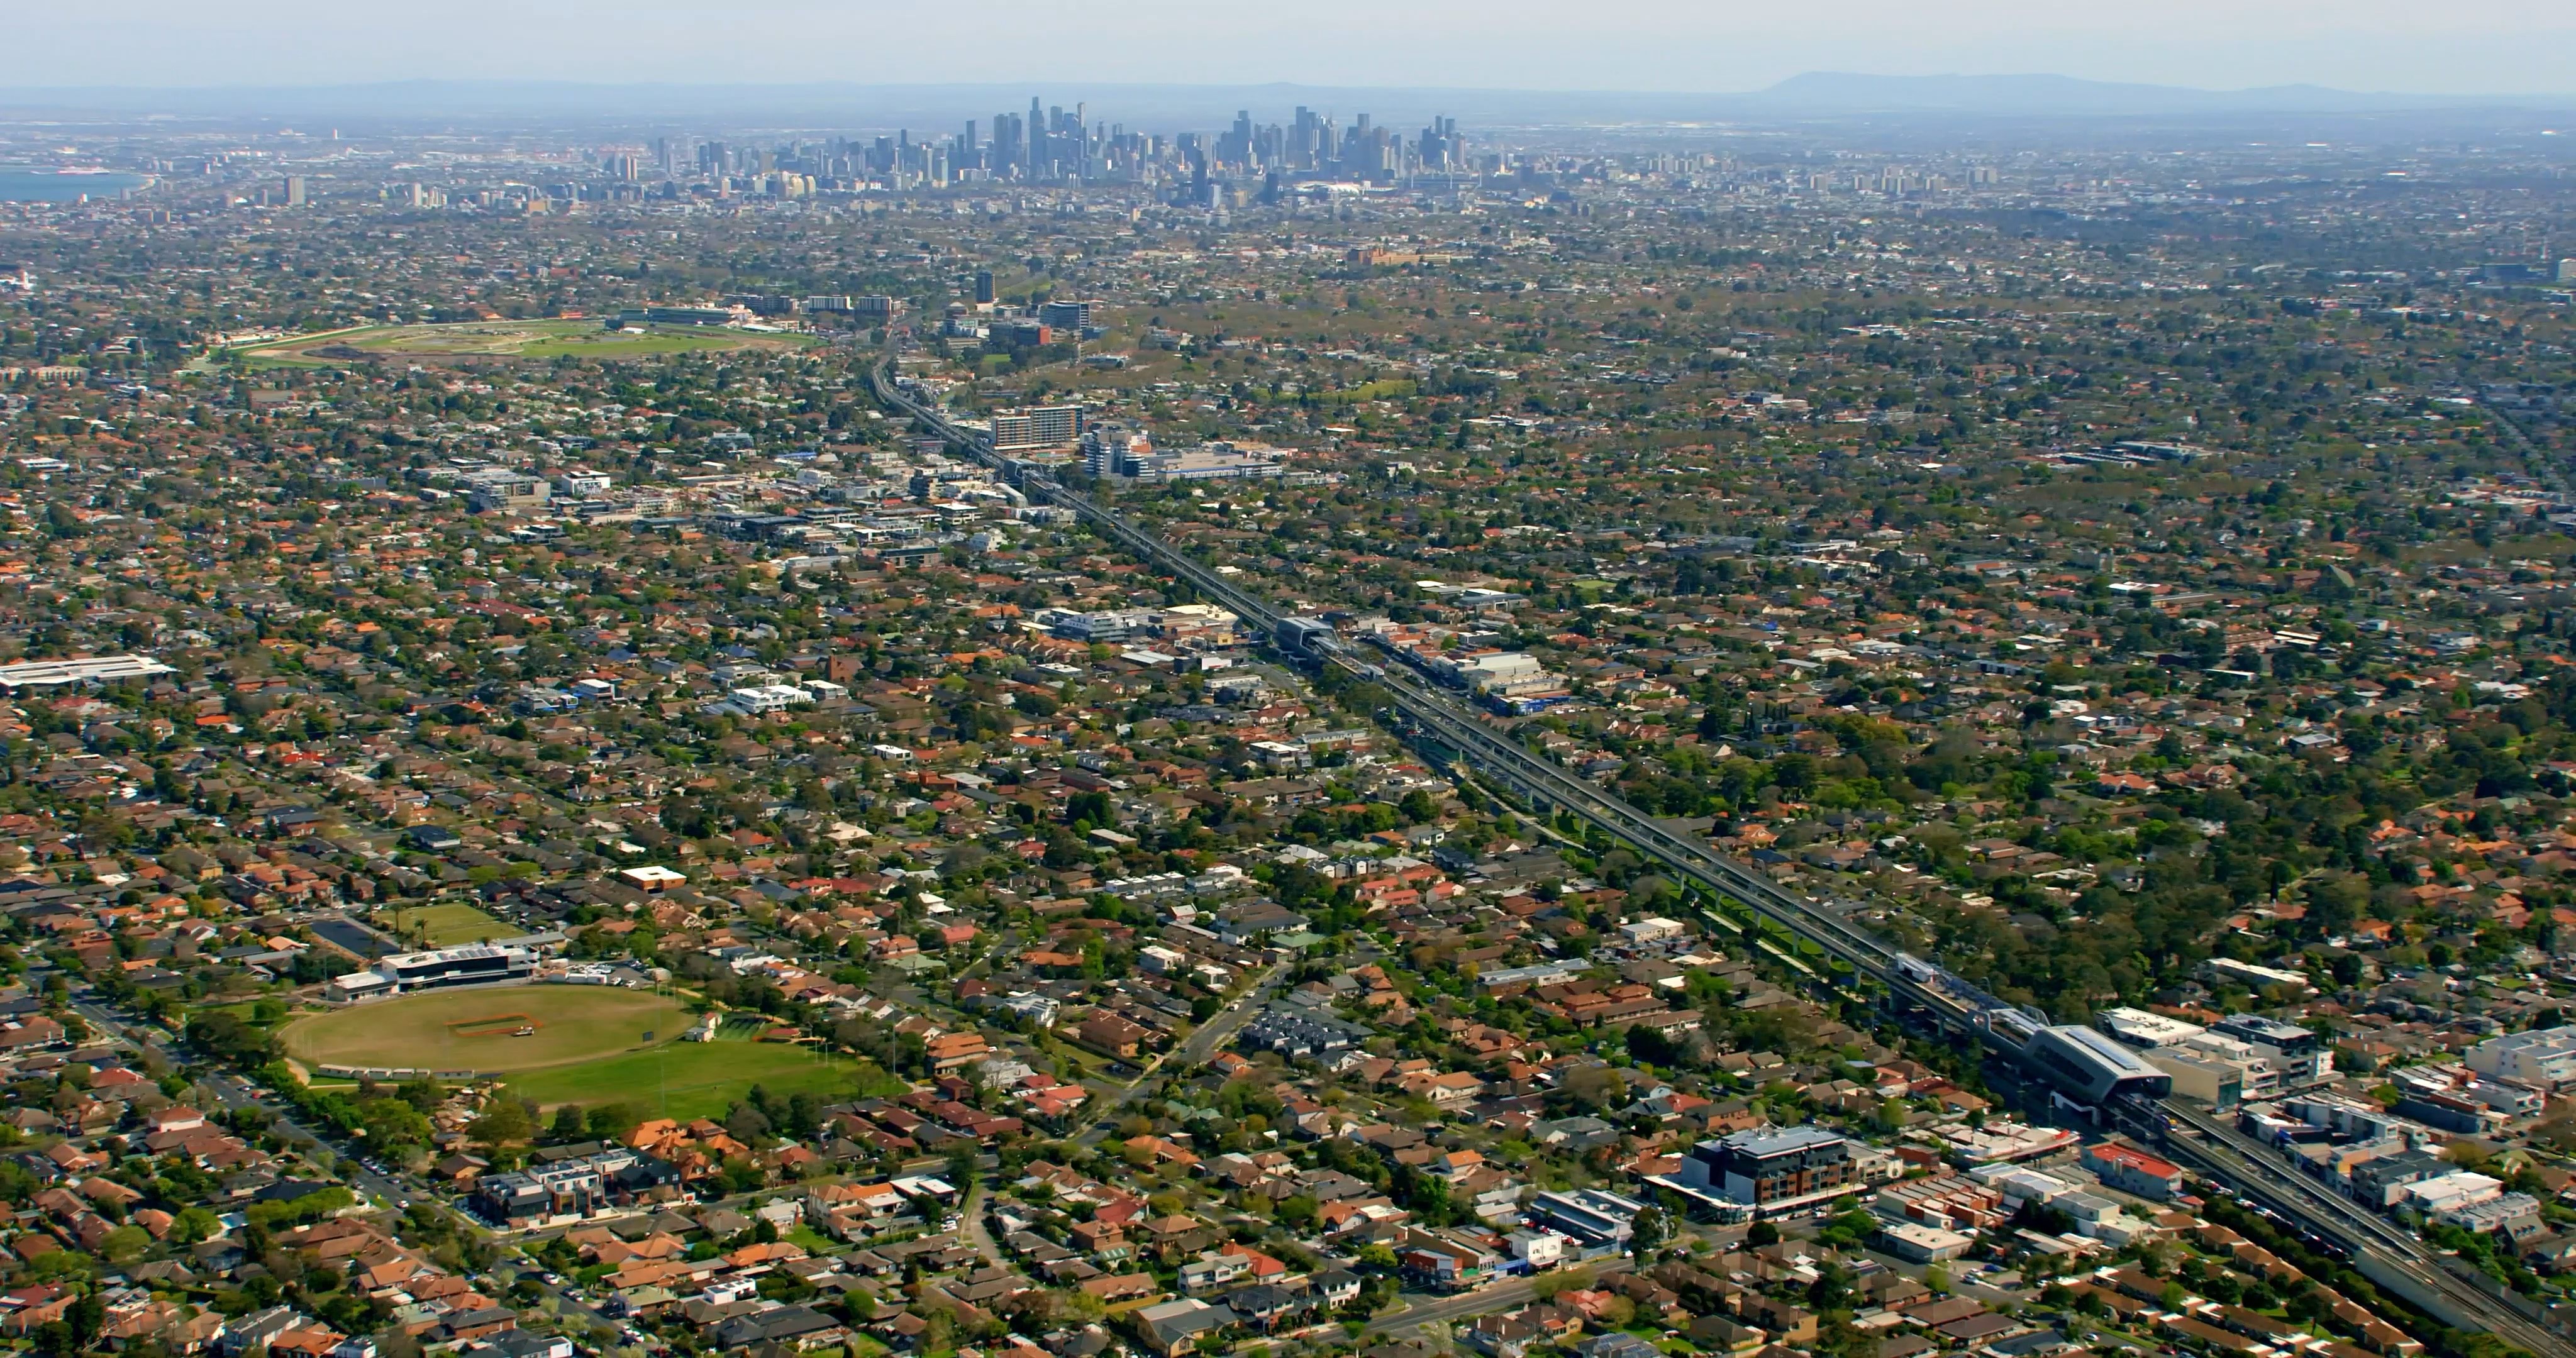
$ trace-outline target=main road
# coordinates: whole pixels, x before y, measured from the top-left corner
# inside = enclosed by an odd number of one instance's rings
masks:
[[[1106,1139],[1123,1111],[1160,1085],[1159,1072],[1167,1066],[1185,1072],[1210,1059],[1217,1049],[1252,1018],[1287,972],[1290,964],[1286,960],[1275,964],[1230,1004],[1198,1027],[1180,1046],[1160,1055],[1139,1073],[1076,1140],[1084,1147],[1096,1146]]]
[[[1399,1310],[1380,1314],[1369,1321],[1364,1334],[1390,1334],[1434,1324],[1450,1323],[1520,1306],[1533,1300],[1535,1278],[1521,1277],[1493,1283],[1474,1291],[1442,1296],[1427,1296]],[[1624,1255],[1594,1262],[1591,1266],[1598,1277],[1630,1271],[1635,1262]]]

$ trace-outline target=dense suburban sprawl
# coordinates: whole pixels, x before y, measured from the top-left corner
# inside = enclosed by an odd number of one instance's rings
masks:
[[[0,204],[0,970],[0,1346],[241,1358],[1301,1355],[2391,1358],[2552,1358],[2576,1342],[2576,666],[2569,314],[2570,161],[2557,142],[2003,140],[1939,155],[1896,133],[1808,123],[1759,139],[1296,118],[1174,138],[1033,108],[952,137],[630,129],[517,136],[0,125],[0,159],[129,173],[123,195]]]

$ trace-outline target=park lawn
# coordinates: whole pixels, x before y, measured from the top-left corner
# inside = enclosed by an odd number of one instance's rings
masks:
[[[400,912],[399,919],[407,937],[415,930],[429,948],[520,937],[526,931],[506,923],[470,905],[451,902],[407,908]],[[393,912],[379,912],[376,922],[390,932],[397,919]]]
[[[722,1040],[712,1042],[675,1042],[606,1059],[531,1071],[510,1080],[511,1091],[548,1109],[568,1102],[590,1107],[615,1103],[629,1104],[653,1116],[721,1118],[755,1083],[780,1096],[806,1091],[838,1098],[853,1093],[858,1070],[847,1056],[827,1063],[804,1047],[791,1044]]]
[[[295,1020],[279,1032],[287,1053],[305,1064],[500,1072],[604,1061],[644,1046],[646,1031],[668,1043],[688,1026],[688,1014],[677,1000],[647,992],[605,986],[521,985],[444,990],[369,1002]],[[509,1033],[521,1024],[537,1030],[524,1038]]]
[[[639,334],[609,331],[597,320],[541,320],[491,321],[371,327],[275,341],[239,351],[248,363],[329,368],[361,356],[389,360],[490,359],[546,359],[569,356],[603,359],[633,358],[748,349],[794,349],[810,343],[808,337],[787,333],[757,333],[728,328],[656,327]]]
[[[700,333],[653,331],[640,335],[613,333],[594,326],[582,333],[554,336],[529,342],[516,350],[519,358],[548,358],[566,356],[606,358],[639,357],[743,348],[744,340],[730,332]]]

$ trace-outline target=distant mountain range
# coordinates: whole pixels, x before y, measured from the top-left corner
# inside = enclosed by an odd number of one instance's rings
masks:
[[[1405,129],[1434,115],[1454,116],[1470,127],[1691,122],[1793,122],[1900,117],[1975,120],[2134,118],[2204,120],[2291,115],[2576,108],[2576,96],[2450,96],[2354,92],[2305,84],[2223,91],[2092,80],[2047,74],[1897,76],[1815,71],[1751,92],[1543,91],[1325,86],[1284,83],[1253,85],[1068,84],[1052,80],[1005,83],[889,85],[843,83],[713,84],[423,80],[335,86],[189,88],[0,88],[0,114],[162,115],[186,119],[263,118],[359,127],[427,121],[471,126],[525,120],[635,124],[728,123],[779,127],[896,128],[939,136],[961,120],[1024,107],[1033,92],[1051,103],[1087,100],[1093,115],[1155,130],[1217,127],[1241,107],[1266,123],[1303,104],[1343,118],[1369,111],[1383,124]]]
[[[2505,104],[2570,103],[2576,100],[2481,98],[2356,92],[2305,84],[2226,90],[2096,81],[2051,74],[1894,76],[1811,71],[1745,97],[1759,107],[1808,113],[1947,112],[1994,116],[2146,116],[2199,113],[2358,112]]]

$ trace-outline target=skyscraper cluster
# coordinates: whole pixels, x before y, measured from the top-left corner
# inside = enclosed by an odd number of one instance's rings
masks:
[[[1089,119],[1087,105],[1050,106],[1034,96],[1025,111],[999,111],[987,124],[970,119],[948,138],[915,140],[909,130],[870,139],[839,138],[758,148],[668,136],[655,139],[646,154],[619,152],[603,157],[602,168],[616,181],[689,181],[751,190],[783,175],[802,177],[819,188],[866,180],[904,191],[985,183],[1170,185],[1185,199],[1214,199],[1226,185],[1258,180],[1271,191],[1298,178],[1389,183],[1417,176],[1472,173],[1475,169],[1454,118],[1438,118],[1410,139],[1360,113],[1345,126],[1330,115],[1300,105],[1287,123],[1260,124],[1245,110],[1222,132],[1164,134],[1129,131],[1123,124]]]

